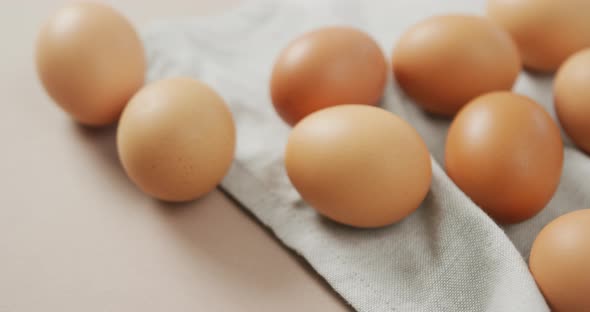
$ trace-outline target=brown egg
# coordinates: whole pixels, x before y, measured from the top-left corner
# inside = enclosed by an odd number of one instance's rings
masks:
[[[412,98],[428,112],[448,116],[452,116],[469,101],[482,94],[493,91],[511,89],[519,73],[521,66],[516,46],[504,31],[485,18],[475,16],[455,15],[444,15],[430,18],[410,28],[400,39],[396,46],[392,57],[393,71],[398,84],[408,96]]]
[[[557,218],[550,223],[539,233],[532,246],[529,262],[531,272],[543,294],[554,312],[583,312],[590,311],[590,209],[585,209],[568,213]]]
[[[394,114],[379,108],[365,105],[341,105],[321,110],[308,116],[294,127],[289,137],[285,157],[285,164],[289,178],[304,200],[321,214],[337,222],[358,227],[379,227],[399,221],[413,212],[421,204],[429,189],[432,175],[430,156],[425,144],[415,129]]]
[[[335,105],[353,103],[376,105],[382,97],[387,77],[387,67],[384,55],[375,41],[364,32],[348,27],[326,27],[303,35],[291,43],[279,56],[274,66],[270,85],[272,101],[277,112],[288,124],[293,125],[307,115],[320,109]]]
[[[79,122],[88,125],[104,125],[116,121],[128,100],[143,84],[146,65],[142,43],[132,25],[121,15],[109,7],[94,3],[75,3],[61,9],[43,26],[37,40],[36,55],[37,72],[45,89],[54,101]]]
[[[205,84],[189,78],[174,78],[154,82],[144,87],[132,98],[122,114],[117,134],[117,143],[120,160],[129,178],[146,193],[161,200],[172,201],[184,201],[194,199],[212,190],[222,179],[230,167],[234,155],[235,141],[235,129],[231,113],[221,97]]]
[[[464,192],[489,215],[500,223],[517,223],[534,216],[549,202],[557,188],[562,170],[563,158],[563,147],[558,126],[541,106],[527,97],[508,92],[495,92],[478,97],[472,101],[459,112],[449,128],[446,144],[445,164],[448,175],[457,185]]]
[[[581,149],[590,154],[590,49],[586,49],[575,54],[566,61],[560,68],[556,76],[554,83],[554,91],[555,109],[560,122],[565,131],[568,135]]]
[[[519,47],[520,54],[526,67],[541,71],[555,71],[565,59],[572,54],[586,47],[590,47],[590,1],[584,0],[488,0],[487,8],[488,16],[509,32]]]

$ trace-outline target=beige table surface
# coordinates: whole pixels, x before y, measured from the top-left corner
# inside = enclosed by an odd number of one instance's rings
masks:
[[[44,94],[36,78],[32,56],[35,37],[40,23],[63,2],[52,0],[0,0],[0,312],[139,311],[345,311],[349,309],[306,264],[283,247],[249,215],[217,191],[196,202],[178,205],[166,205],[144,196],[130,183],[119,166],[115,149],[114,128],[99,130],[83,129],[72,122]],[[154,1],[132,0],[110,0],[139,27],[153,19],[187,15],[214,14],[235,4],[238,0],[164,0]]]

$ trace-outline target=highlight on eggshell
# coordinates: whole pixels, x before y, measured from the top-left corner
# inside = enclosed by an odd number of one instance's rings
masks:
[[[98,126],[109,124],[117,120],[125,105],[135,92],[143,85],[146,68],[146,62],[142,43],[135,29],[124,16],[106,5],[89,2],[82,2],[69,5],[60,9],[43,25],[37,39],[35,56],[37,72],[43,86],[51,98],[74,119],[85,125]]]
[[[544,108],[530,98],[510,92],[493,92],[475,98],[460,111],[452,122],[448,131],[445,149],[445,165],[447,173],[456,185],[491,217],[500,223],[509,224],[521,222],[535,215],[544,208],[554,195],[560,180],[563,164],[563,146],[559,128]]]
[[[235,126],[231,112],[221,97],[207,85],[191,78],[180,77],[161,80],[146,85],[132,98],[122,114],[117,132],[117,147],[120,160],[127,175],[142,191],[158,199],[169,201],[186,201],[198,198],[215,188],[228,171],[233,160],[235,148]]]
[[[394,76],[401,89],[421,107],[426,111],[437,115],[452,116],[471,100],[480,95],[494,91],[511,90],[521,69],[521,63],[516,46],[506,32],[486,18],[477,16],[463,15],[442,15],[429,18],[412,26],[403,34],[395,46],[392,56],[392,67]]]
[[[320,214],[339,223],[364,228],[385,226],[402,220],[418,208],[428,193],[432,177],[430,154],[424,142],[416,130],[402,119],[390,112],[376,106],[358,105],[340,105],[322,109],[307,116],[294,127],[289,136],[285,154],[285,167],[290,180],[303,199]]]
[[[280,54],[275,62],[270,83],[271,96],[274,108],[283,120],[290,125],[294,125],[300,120],[309,114],[324,108],[336,105],[354,103],[372,105],[377,105],[383,95],[387,77],[387,67],[385,56],[376,42],[366,33],[354,28],[342,26],[333,26],[318,29],[304,34],[292,41]]]

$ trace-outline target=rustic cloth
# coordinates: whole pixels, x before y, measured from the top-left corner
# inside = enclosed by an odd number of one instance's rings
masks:
[[[333,288],[358,311],[525,311],[537,312],[549,310],[527,267],[526,261],[535,236],[545,224],[565,212],[590,206],[590,159],[566,142],[564,170],[560,186],[552,201],[539,215],[521,224],[499,227],[456,187],[443,170],[444,143],[449,120],[427,116],[399,91],[393,82],[388,83],[382,106],[410,122],[424,138],[432,154],[433,176],[431,190],[419,209],[400,223],[379,229],[362,230],[336,224],[319,216],[303,202],[289,182],[284,169],[282,157],[289,129],[273,110],[269,94],[269,77],[275,57],[292,39],[305,32],[324,25],[351,25],[372,34],[388,56],[399,35],[411,25],[431,15],[443,13],[465,13],[484,14],[485,1],[464,0],[372,1],[350,0],[300,0],[266,1],[246,1],[223,15],[158,21],[142,29],[142,37],[146,46],[149,64],[148,80],[181,75],[194,77],[207,83],[219,92],[231,108],[237,125],[237,152],[234,164],[221,186],[246,207],[286,245],[302,255]],[[553,115],[551,87],[552,77],[522,73],[514,89],[538,101]],[[448,72],[448,79],[453,79],[453,72]]]

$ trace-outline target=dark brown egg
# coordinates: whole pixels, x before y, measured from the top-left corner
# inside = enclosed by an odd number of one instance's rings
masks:
[[[61,9],[46,22],[39,34],[36,49],[36,65],[38,74],[45,89],[54,101],[77,121],[84,124],[98,126],[112,123],[116,121],[128,101],[143,84],[146,64],[142,42],[132,25],[120,14],[111,8],[97,3],[75,3]]]

